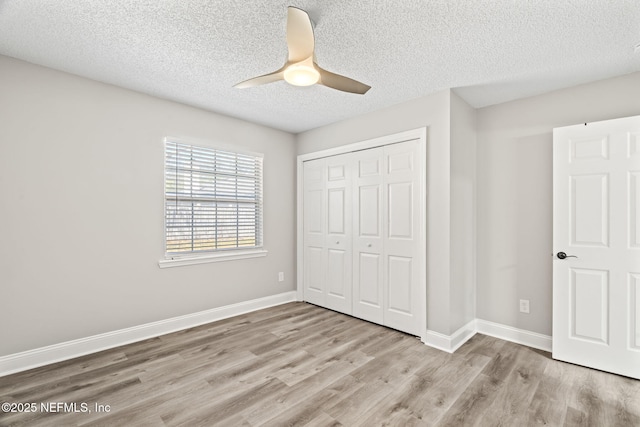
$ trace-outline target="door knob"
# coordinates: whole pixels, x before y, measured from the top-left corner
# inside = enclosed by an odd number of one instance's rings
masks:
[[[572,255],[568,255],[564,252],[559,252],[556,254],[557,258],[562,260],[570,257],[579,258],[576,256]]]

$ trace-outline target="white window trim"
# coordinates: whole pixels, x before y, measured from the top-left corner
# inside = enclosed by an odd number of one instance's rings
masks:
[[[257,247],[248,249],[230,249],[213,252],[208,252],[200,254],[165,254],[165,258],[159,260],[158,265],[160,269],[192,265],[256,258],[267,256],[268,251],[262,247]],[[232,151],[242,154],[260,157],[264,160],[264,153],[250,151],[227,144],[184,137],[167,136],[162,141],[163,157],[167,141],[209,147],[216,149]],[[163,214],[166,214],[166,192],[164,187],[166,184],[166,179],[163,172]],[[264,243],[264,239],[264,209],[262,215],[261,239]],[[163,220],[163,245],[166,249],[166,231]],[[264,176],[260,184],[264,185]],[[261,191],[264,197],[263,189]]]
[[[210,263],[255,258],[267,256],[268,251],[262,248],[256,248],[258,249],[244,250],[230,250],[206,254],[195,256],[191,255],[182,257],[176,256],[172,258],[159,260],[158,264],[160,268],[167,268]]]

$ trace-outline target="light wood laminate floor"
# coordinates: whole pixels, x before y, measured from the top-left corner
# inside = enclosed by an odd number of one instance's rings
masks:
[[[36,413],[0,413],[0,426],[61,426],[84,425],[125,426],[263,426],[536,426],[640,426],[640,381],[551,360],[549,353],[478,334],[452,355],[427,347],[415,337],[304,303],[290,303],[56,364],[0,378],[0,402],[38,404]],[[65,408],[56,413],[39,410],[41,404],[75,403],[77,412],[65,412]],[[109,412],[96,411],[96,405],[109,405]]]

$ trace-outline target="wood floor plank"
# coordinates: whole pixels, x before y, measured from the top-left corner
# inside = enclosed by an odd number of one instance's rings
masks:
[[[311,375],[280,393],[265,401],[260,405],[243,414],[252,424],[259,425],[279,416],[286,417],[287,412],[299,406],[317,406],[317,401],[313,399],[315,395],[329,389],[332,393],[351,386],[353,379],[349,373],[371,360],[366,354],[356,352],[348,355],[349,357],[332,364],[326,364],[324,368],[317,370]]]
[[[326,412],[343,425],[350,426],[357,424],[362,418],[363,414],[371,414],[377,406],[393,392],[393,387],[387,383],[375,380],[371,382],[358,382],[359,386],[350,391],[345,391],[341,392],[337,399],[338,400],[333,406],[327,405]]]
[[[339,427],[344,425],[333,418],[324,412],[320,412],[315,418],[308,423],[304,424],[305,427]]]
[[[0,378],[0,402],[65,402],[109,405],[109,411],[0,413],[0,426],[251,426],[436,426],[626,426],[640,426],[640,381],[556,361],[547,353],[479,334],[473,337],[454,354],[438,351],[403,333],[305,303],[290,303],[227,319],[48,366]]]
[[[492,404],[487,409],[487,414],[482,420],[489,425],[526,425],[527,419],[527,413],[544,372],[546,361],[543,357],[521,345],[515,353],[515,366],[510,372],[497,392]]]
[[[481,372],[467,388],[438,422],[438,426],[452,426],[472,425],[489,413],[487,411],[493,402],[502,383],[487,375]]]
[[[403,402],[412,412],[417,419],[424,420],[430,425],[435,425],[449,410],[458,399],[462,395],[490,361],[488,357],[478,354],[469,354],[463,357],[456,357],[452,355],[446,354],[439,357],[430,356],[429,362],[421,369],[417,371],[411,383],[407,384],[403,391],[404,394],[398,397],[398,402]]]
[[[162,416],[163,421],[169,426],[178,426],[209,425],[222,422],[230,417],[240,415],[245,409],[254,405],[258,402],[271,396],[286,388],[286,385],[276,378],[271,378],[231,397],[199,405],[188,412],[180,408],[176,411]]]
[[[567,409],[567,397],[570,392],[573,379],[570,374],[566,369],[567,365],[562,363],[555,363],[547,357],[548,361],[545,366],[537,388],[527,411],[527,419],[526,424],[532,426],[545,425],[562,425],[566,415]]]
[[[33,396],[34,391],[40,388],[43,381],[49,384],[56,383],[60,383],[68,379],[72,375],[85,372],[90,372],[96,369],[115,364],[127,359],[121,348],[104,351],[98,353],[69,360],[55,364],[56,369],[53,373],[50,365],[41,367],[18,373],[11,376],[12,380],[10,384],[3,384],[0,388],[0,390],[4,390],[7,396],[12,396],[17,401],[25,397]],[[0,384],[4,383],[0,377]]]
[[[137,399],[129,396],[131,403],[123,405],[113,404],[110,413],[94,413],[77,418],[77,425],[85,426],[99,425],[104,426],[113,426],[138,425],[148,419],[161,420],[164,413],[177,412],[186,407],[193,408],[206,404],[209,400],[207,394],[210,390],[210,385],[204,380],[175,386],[168,390],[148,396],[142,393]],[[163,420],[158,425],[162,426],[166,425]],[[66,425],[76,425],[71,423]]]
[[[589,425],[587,422],[585,413],[570,406],[567,409],[565,419],[562,425],[568,427],[579,427]]]

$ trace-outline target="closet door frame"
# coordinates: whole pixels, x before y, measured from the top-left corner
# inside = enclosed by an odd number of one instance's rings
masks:
[[[304,189],[303,184],[304,162],[317,159],[399,143],[412,140],[418,140],[419,178],[420,196],[418,201],[420,208],[420,227],[418,231],[419,243],[419,251],[416,255],[417,259],[423,260],[420,266],[419,283],[418,292],[420,305],[419,310],[419,318],[423,319],[420,325],[420,338],[425,342],[427,330],[427,257],[426,248],[427,242],[426,238],[427,232],[427,173],[426,169],[427,161],[427,128],[423,127],[386,136],[301,155],[297,156],[297,295],[297,301],[304,301],[304,227]]]

